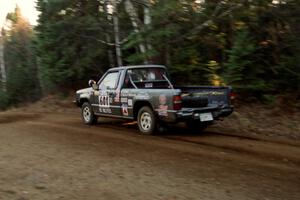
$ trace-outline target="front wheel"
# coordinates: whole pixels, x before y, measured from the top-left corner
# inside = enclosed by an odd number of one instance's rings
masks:
[[[156,128],[157,120],[153,111],[150,107],[146,106],[145,106],[141,108],[138,113],[138,120],[137,118],[139,130],[144,134],[149,134],[149,135],[154,133]]]
[[[97,121],[97,116],[95,116],[91,106],[88,102],[85,102],[82,106],[82,110],[81,115],[82,113],[82,119],[85,124],[91,125],[96,123]]]

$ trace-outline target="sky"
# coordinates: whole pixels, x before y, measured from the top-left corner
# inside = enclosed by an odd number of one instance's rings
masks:
[[[0,27],[2,27],[5,21],[5,18],[8,12],[13,12],[16,5],[17,4],[20,8],[23,16],[28,19],[31,25],[36,25],[37,23],[38,13],[36,9],[35,8],[36,4],[36,0],[0,0]]]

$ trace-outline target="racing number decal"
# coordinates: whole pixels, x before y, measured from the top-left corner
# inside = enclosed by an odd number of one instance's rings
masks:
[[[99,98],[99,110],[102,114],[103,113],[111,114],[112,112],[110,108],[110,100],[108,95],[100,95]]]
[[[109,97],[106,95],[103,95],[99,96],[99,106],[102,107],[109,107],[110,106]]]

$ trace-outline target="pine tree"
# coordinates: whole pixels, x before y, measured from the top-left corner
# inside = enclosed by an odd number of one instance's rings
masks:
[[[92,74],[102,74],[109,66],[107,51],[111,47],[105,44],[107,34],[111,36],[111,29],[108,28],[107,17],[104,13],[104,9],[102,4],[96,0],[92,1],[79,0],[53,1],[48,1],[38,0],[38,9],[41,13],[38,26],[36,27],[37,33],[37,52],[39,63],[40,74],[44,91],[48,92],[56,90],[61,91],[72,89],[76,85],[86,86],[86,82]]]
[[[8,30],[6,34],[4,48],[5,46],[4,55],[7,72],[7,95],[10,104],[36,100],[39,96],[40,88],[37,76],[37,70],[36,57],[34,53],[33,45],[34,37],[34,33],[28,21],[22,16],[20,8],[17,6],[14,12],[7,15],[7,19],[11,21],[11,25],[10,30]]]
[[[264,72],[260,65],[256,61],[255,55],[257,48],[253,40],[246,29],[238,32],[234,40],[234,43],[232,49],[227,51],[228,53],[228,62],[224,66],[224,72],[223,77],[226,83],[232,86],[236,89],[240,91],[261,91],[266,88],[266,84],[264,79],[259,79]]]

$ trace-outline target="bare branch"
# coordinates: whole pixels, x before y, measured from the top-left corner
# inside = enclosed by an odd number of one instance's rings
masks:
[[[108,42],[94,37],[85,35],[75,34],[74,32],[74,35],[84,38],[93,40],[100,43],[110,46],[115,46],[116,44],[114,43]],[[127,37],[123,39],[118,43],[120,45],[121,45],[127,42],[128,42],[128,37]]]
[[[231,13],[233,11],[241,7],[242,5],[241,3],[231,7],[231,8],[221,14],[217,16],[216,15],[218,11],[219,9],[220,11],[221,5],[222,3],[220,2],[216,7],[216,9],[215,9],[213,14],[211,18],[213,18],[211,19],[209,19],[203,23],[196,27],[194,29],[192,32],[193,33],[199,32],[203,29],[213,24],[214,20],[213,19],[214,17],[215,19],[224,17]]]
[[[149,2],[146,0],[130,0],[133,2],[137,4],[139,4],[146,7],[149,7]]]

